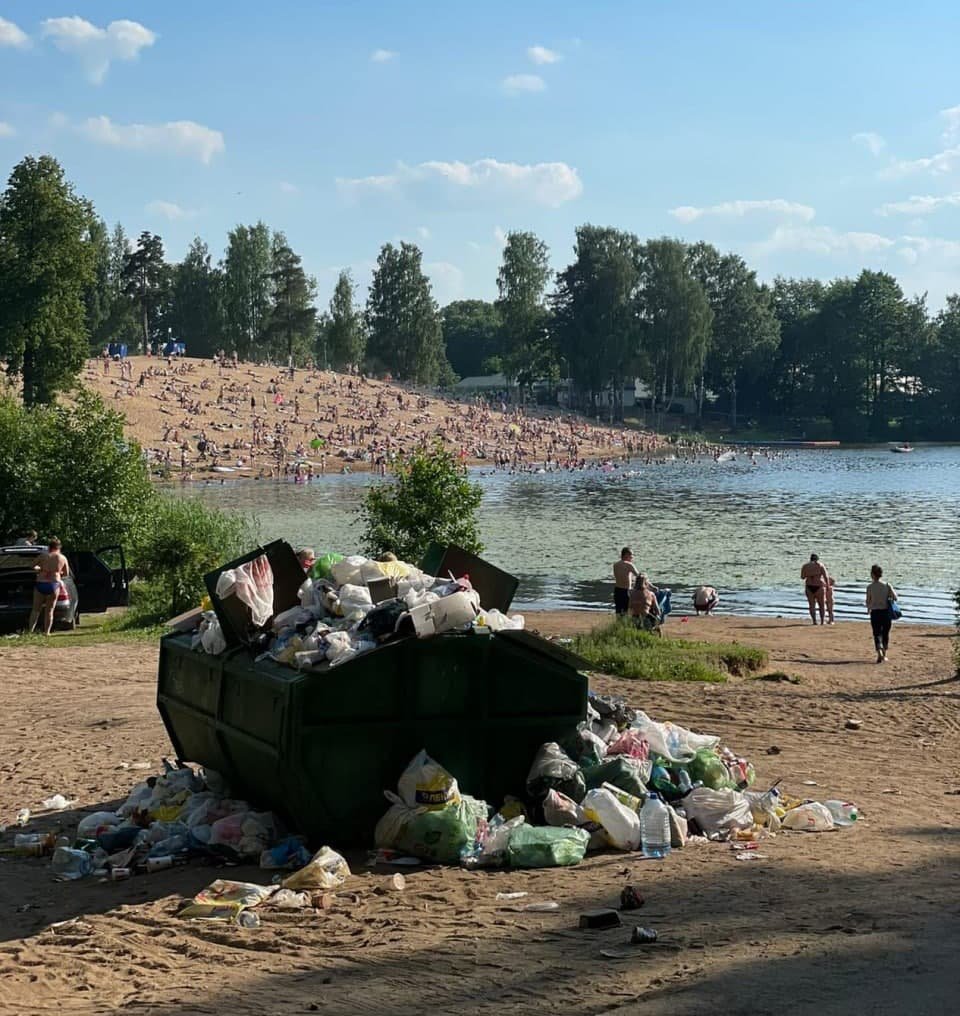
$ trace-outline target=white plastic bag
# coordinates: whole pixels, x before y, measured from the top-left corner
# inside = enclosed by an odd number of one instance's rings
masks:
[[[494,632],[509,630],[524,630],[525,620],[523,616],[518,614],[509,617],[495,608],[490,610],[485,610],[478,619],[478,623],[484,625]]]
[[[336,563],[332,566],[331,573],[334,581],[339,587],[348,584],[355,584],[361,581],[360,574],[362,568],[368,559],[359,555],[351,555]]]
[[[234,595],[249,608],[252,624],[256,627],[262,627],[270,617],[273,611],[273,573],[266,555],[261,555],[255,559],[240,566],[223,572],[217,580],[216,595],[222,599]]]
[[[85,816],[80,820],[77,830],[77,838],[82,839],[93,839],[102,830],[114,828],[122,824],[123,820],[120,815],[112,812],[99,811]]]
[[[688,818],[695,820],[705,835],[709,835],[740,828],[751,828],[754,823],[750,802],[743,793],[732,789],[714,790],[704,787],[697,787],[683,799],[683,805]]]
[[[787,811],[782,820],[782,828],[812,832],[821,832],[835,829],[835,822],[829,809],[823,804],[819,802],[811,802]]]
[[[398,782],[398,792],[403,802],[410,808],[440,809],[459,802],[461,797],[457,781],[445,768],[428,756],[425,750],[421,750],[410,762]]]
[[[621,850],[632,851],[638,849],[641,841],[640,819],[637,813],[621,804],[612,793],[603,789],[594,789],[587,792],[582,804],[583,812],[587,820],[601,825],[611,846]]]
[[[332,889],[342,885],[351,874],[346,861],[341,855],[327,846],[323,846],[313,857],[308,864],[283,880],[282,885],[284,889],[298,890],[313,889]]]
[[[437,633],[452,631],[472,623],[480,612],[480,599],[475,590],[458,592],[442,597],[431,605],[431,612],[435,629]]]
[[[697,734],[683,727],[668,722],[660,723],[653,720],[643,711],[639,711],[631,725],[649,744],[651,752],[674,762],[689,762],[694,758],[696,751],[702,748],[715,748],[719,743],[721,738],[711,735]]]
[[[226,650],[226,640],[219,621],[214,612],[204,612],[200,633],[200,644],[205,653],[217,656]]]

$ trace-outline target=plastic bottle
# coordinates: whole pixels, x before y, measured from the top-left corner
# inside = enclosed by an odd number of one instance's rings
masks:
[[[63,847],[59,847],[54,850],[53,858],[51,864],[52,870],[62,879],[74,880],[87,876],[93,871],[94,865],[92,856],[84,851]]]
[[[640,843],[640,821],[635,811],[623,804],[609,791],[601,789],[595,789],[588,792],[581,805],[585,815],[588,819],[601,825],[611,846],[621,850],[631,851],[636,850]]]
[[[851,825],[858,819],[859,815],[857,806],[851,802],[838,800],[827,800],[824,803],[834,819],[834,823],[839,826],[846,826]]]
[[[669,814],[666,806],[656,792],[650,792],[640,814],[641,839],[643,856],[647,858],[663,858],[669,853],[671,840]]]

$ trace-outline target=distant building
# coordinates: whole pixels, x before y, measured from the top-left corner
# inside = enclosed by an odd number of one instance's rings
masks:
[[[505,390],[515,387],[515,384],[510,384],[502,373],[489,375],[465,377],[455,384],[455,390],[462,392],[477,392]]]

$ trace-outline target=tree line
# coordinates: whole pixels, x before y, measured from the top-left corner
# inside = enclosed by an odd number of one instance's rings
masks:
[[[666,237],[643,240],[624,230],[587,224],[577,228],[572,261],[554,274],[547,245],[532,232],[513,231],[505,239],[494,301],[462,300],[438,307],[417,246],[406,242],[382,246],[364,303],[349,273],[341,271],[327,308],[317,309],[317,287],[283,233],[259,222],[230,230],[222,259],[215,262],[205,241],[197,236],[181,262],[167,261],[161,236],[145,231],[133,242],[119,224],[111,232],[86,199],[76,195],[56,159],[27,157],[15,167],[0,201],[0,357],[22,382],[26,404],[44,403],[72,384],[86,356],[115,341],[142,350],[176,339],[193,355],[208,356],[221,348],[244,359],[361,369],[425,385],[448,385],[459,377],[501,371],[511,385],[553,396],[562,384],[570,403],[592,414],[623,417],[623,392],[637,377],[645,383],[654,409],[667,409],[680,397],[691,400],[697,416],[722,410],[735,428],[742,418],[787,421],[814,436],[883,440],[893,433],[909,437],[947,438],[960,436],[960,296],[951,296],[937,316],[929,315],[924,296],[908,298],[888,273],[865,270],[855,279],[820,280],[777,278],[765,285],[740,255]]]

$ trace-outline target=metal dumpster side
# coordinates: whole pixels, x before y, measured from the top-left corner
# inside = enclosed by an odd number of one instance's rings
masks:
[[[178,757],[219,771],[234,791],[257,807],[274,809],[315,844],[370,845],[375,824],[388,806],[382,791],[395,789],[398,777],[412,757],[423,748],[457,777],[462,791],[498,807],[507,793],[523,796],[526,773],[539,745],[562,738],[586,716],[587,682],[578,659],[541,638],[520,630],[495,633],[453,633],[389,642],[332,668],[327,664],[301,672],[267,661],[255,662],[253,650],[240,644],[218,657],[190,650],[190,636],[168,634],[161,643],[157,704]]]

